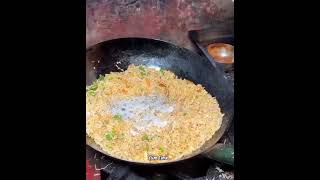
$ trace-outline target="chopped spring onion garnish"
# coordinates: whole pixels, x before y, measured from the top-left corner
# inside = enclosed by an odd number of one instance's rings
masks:
[[[142,140],[147,141],[151,141],[152,139],[153,138],[149,136],[145,134],[144,136],[143,134]]]
[[[147,75],[147,71],[145,67],[143,66],[139,66],[139,70],[142,72],[140,72],[142,76],[143,76]]]
[[[160,147],[159,150],[163,153],[165,150],[163,147]]]
[[[161,67],[160,72],[163,76],[165,72],[164,73],[164,69],[163,70]]]
[[[103,81],[105,77],[104,76],[100,74],[98,78],[98,79],[95,80],[92,84],[92,85],[86,87],[86,91],[89,95],[94,96],[96,93],[96,91],[98,87],[98,83],[102,81],[102,79]]]
[[[122,116],[119,114],[117,114],[113,116],[114,119],[120,121],[122,120]]]
[[[107,133],[106,135],[105,135],[107,140],[113,140],[115,136],[116,133],[114,129],[112,129],[112,131]]]

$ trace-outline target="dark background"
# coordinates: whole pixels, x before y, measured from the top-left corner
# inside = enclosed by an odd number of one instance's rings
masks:
[[[118,37],[116,35],[94,32],[90,28],[106,23],[109,16],[102,16],[103,21],[86,19],[87,0],[71,1],[3,1],[1,15],[1,89],[1,137],[2,173],[3,179],[85,179],[85,123],[80,120],[85,118],[85,51],[87,46],[101,40]],[[296,179],[315,179],[318,171],[317,118],[313,116],[317,113],[318,91],[316,86],[318,81],[317,58],[318,46],[313,46],[318,40],[317,14],[319,6],[310,3],[287,1],[280,2],[240,1],[235,0],[235,74],[235,142],[236,148],[235,163],[236,169],[235,173],[236,179],[288,179],[290,175]],[[112,2],[103,0],[91,0],[93,8],[101,2]],[[185,41],[179,35],[177,43],[183,46]],[[161,26],[155,26],[158,31],[143,35],[157,34]],[[179,10],[173,16],[169,18],[179,18]],[[136,32],[141,29],[128,31],[124,28],[124,32]],[[157,13],[148,9],[151,15]],[[186,28],[181,21],[181,29]],[[101,32],[109,30],[102,27]],[[118,24],[113,24],[121,27],[120,19]]]

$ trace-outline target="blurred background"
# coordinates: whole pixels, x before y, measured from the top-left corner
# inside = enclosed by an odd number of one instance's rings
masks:
[[[88,47],[99,42],[120,37],[144,37],[155,38],[169,41],[186,48],[192,49],[193,47],[187,35],[188,30],[194,30],[207,28],[218,24],[233,23],[234,15],[233,0],[86,0],[86,46]]]

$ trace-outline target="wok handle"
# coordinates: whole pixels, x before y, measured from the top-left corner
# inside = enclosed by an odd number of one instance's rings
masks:
[[[210,151],[202,153],[202,155],[210,159],[227,164],[234,166],[234,149],[232,145],[222,144],[224,143],[219,143],[215,145]]]

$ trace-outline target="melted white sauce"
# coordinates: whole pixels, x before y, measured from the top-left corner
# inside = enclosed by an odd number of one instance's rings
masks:
[[[123,120],[130,121],[134,122],[134,127],[131,131],[131,135],[136,135],[144,131],[153,126],[161,128],[168,124],[168,120],[160,118],[156,115],[161,114],[169,114],[174,110],[174,106],[167,103],[165,98],[157,94],[153,94],[148,96],[138,96],[130,99],[118,101],[114,103],[111,108],[111,113],[114,115],[121,115]]]

